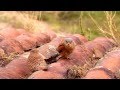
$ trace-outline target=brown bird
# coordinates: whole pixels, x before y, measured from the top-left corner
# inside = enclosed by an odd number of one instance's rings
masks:
[[[60,58],[69,59],[68,55],[69,56],[71,54],[75,47],[75,44],[73,40],[71,39],[73,38],[64,38],[60,44],[59,45],[57,49],[58,53],[59,51],[59,55],[58,58],[59,56],[58,60]]]
[[[31,49],[30,55],[29,55],[27,63],[28,67],[29,69],[30,67],[30,70],[34,72],[34,71],[43,70],[47,70],[48,66],[45,60],[44,61],[44,56],[41,54],[40,54],[38,49],[33,49],[32,51]]]

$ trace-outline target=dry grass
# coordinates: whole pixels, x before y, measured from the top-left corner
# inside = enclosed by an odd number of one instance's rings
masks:
[[[13,60],[14,58],[18,56],[19,55],[15,52],[12,53],[8,56],[4,56],[5,60],[9,61],[9,62]]]
[[[7,11],[3,11],[1,12],[0,13],[0,21],[3,22],[1,23],[6,22],[14,26],[15,27],[19,28],[23,28],[28,31],[32,32],[36,31],[41,30],[41,32],[44,32],[45,28],[46,30],[46,25],[43,25],[45,24],[41,22],[44,21],[48,22],[51,26],[52,29],[54,29],[54,31],[60,33],[60,32],[73,33],[78,33],[82,34],[88,38],[90,40],[94,39],[95,37],[102,36],[111,37],[115,40],[117,44],[120,44],[120,30],[118,30],[117,25],[115,19],[117,16],[118,18],[118,13],[116,16],[116,12],[107,11],[101,12],[91,12],[85,11],[87,12],[81,11],[82,12],[77,12],[79,18],[71,19],[74,15],[70,17],[69,14],[70,13],[66,14],[67,12],[62,13],[66,15],[68,15],[68,21],[63,19],[61,21],[61,16],[58,15],[63,12],[59,11],[25,11],[13,11],[5,12]],[[96,26],[95,28],[94,24],[97,26],[98,30],[96,30]],[[92,21],[95,23],[92,23],[91,20],[92,18]],[[104,16],[105,18],[107,20],[104,20]],[[96,20],[94,19],[95,17],[96,19]],[[102,31],[103,35],[101,33]],[[90,14],[92,13],[93,15]],[[89,16],[88,15],[89,12]],[[90,18],[88,17],[90,16]],[[118,20],[117,21],[118,23]]]
[[[84,35],[86,33],[84,33],[83,20],[82,15],[83,17],[83,12],[81,11],[79,19],[79,25],[81,30],[81,34]]]
[[[90,13],[89,14],[90,17],[96,26],[97,26],[98,30],[102,32],[104,36],[105,34],[105,37],[109,37],[113,38],[115,42],[119,45],[120,45],[120,33],[119,35],[120,32],[117,28],[115,21],[116,12],[108,11],[104,11],[105,19],[106,17],[105,23],[104,21],[102,26],[98,24],[98,22],[92,17]]]
[[[86,64],[82,66],[76,65],[75,65],[71,67],[67,70],[67,74],[66,74],[65,78],[70,79],[79,79],[84,77],[91,67],[87,64]]]
[[[19,56],[17,53],[14,52],[9,55],[9,56],[6,54],[5,53],[1,54],[0,65],[2,67],[6,65],[10,62],[15,58]]]
[[[42,22],[38,21],[37,15],[39,15],[37,14],[41,15],[41,12],[30,11],[26,12],[28,11],[24,12],[20,11],[19,12],[15,11],[11,11],[7,12],[6,11],[2,11],[1,13],[0,11],[0,20],[3,24],[3,22],[10,24],[15,27],[18,28],[22,28],[28,31],[33,32],[39,30],[41,30],[41,32],[44,31],[44,30],[46,26],[44,22]]]

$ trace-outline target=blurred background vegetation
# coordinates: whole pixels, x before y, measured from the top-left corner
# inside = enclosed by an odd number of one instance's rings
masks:
[[[99,36],[101,36],[112,37],[116,42],[120,43],[120,17],[120,12],[118,11],[16,11],[18,12],[14,11],[10,12],[1,11],[0,14],[0,22],[3,23],[3,22],[6,23],[10,24],[17,28],[23,28],[33,30],[40,25],[37,26],[37,23],[34,23],[33,20],[41,21],[45,21],[46,22],[51,26],[54,31],[58,33],[62,32],[66,33],[70,33],[74,34],[77,33],[81,34],[85,36],[90,40],[91,40]]]

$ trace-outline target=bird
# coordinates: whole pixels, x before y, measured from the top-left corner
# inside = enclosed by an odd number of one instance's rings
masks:
[[[44,61],[44,56],[41,54],[40,54],[38,49],[33,49],[32,51],[31,49],[29,56],[28,57],[27,64],[29,69],[33,72],[37,71],[42,70],[46,71],[48,68],[48,66],[45,60]]]
[[[69,55],[72,53],[75,48],[76,45],[72,38],[67,38],[67,37],[63,39],[57,48],[58,53],[59,51],[59,57],[58,55],[57,59],[63,58],[64,59],[69,59]]]

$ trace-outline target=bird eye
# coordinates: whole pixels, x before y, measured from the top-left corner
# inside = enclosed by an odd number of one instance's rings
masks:
[[[68,43],[72,43],[72,42],[71,38],[66,38],[65,42]]]
[[[67,39],[66,42],[67,43],[68,43]]]

